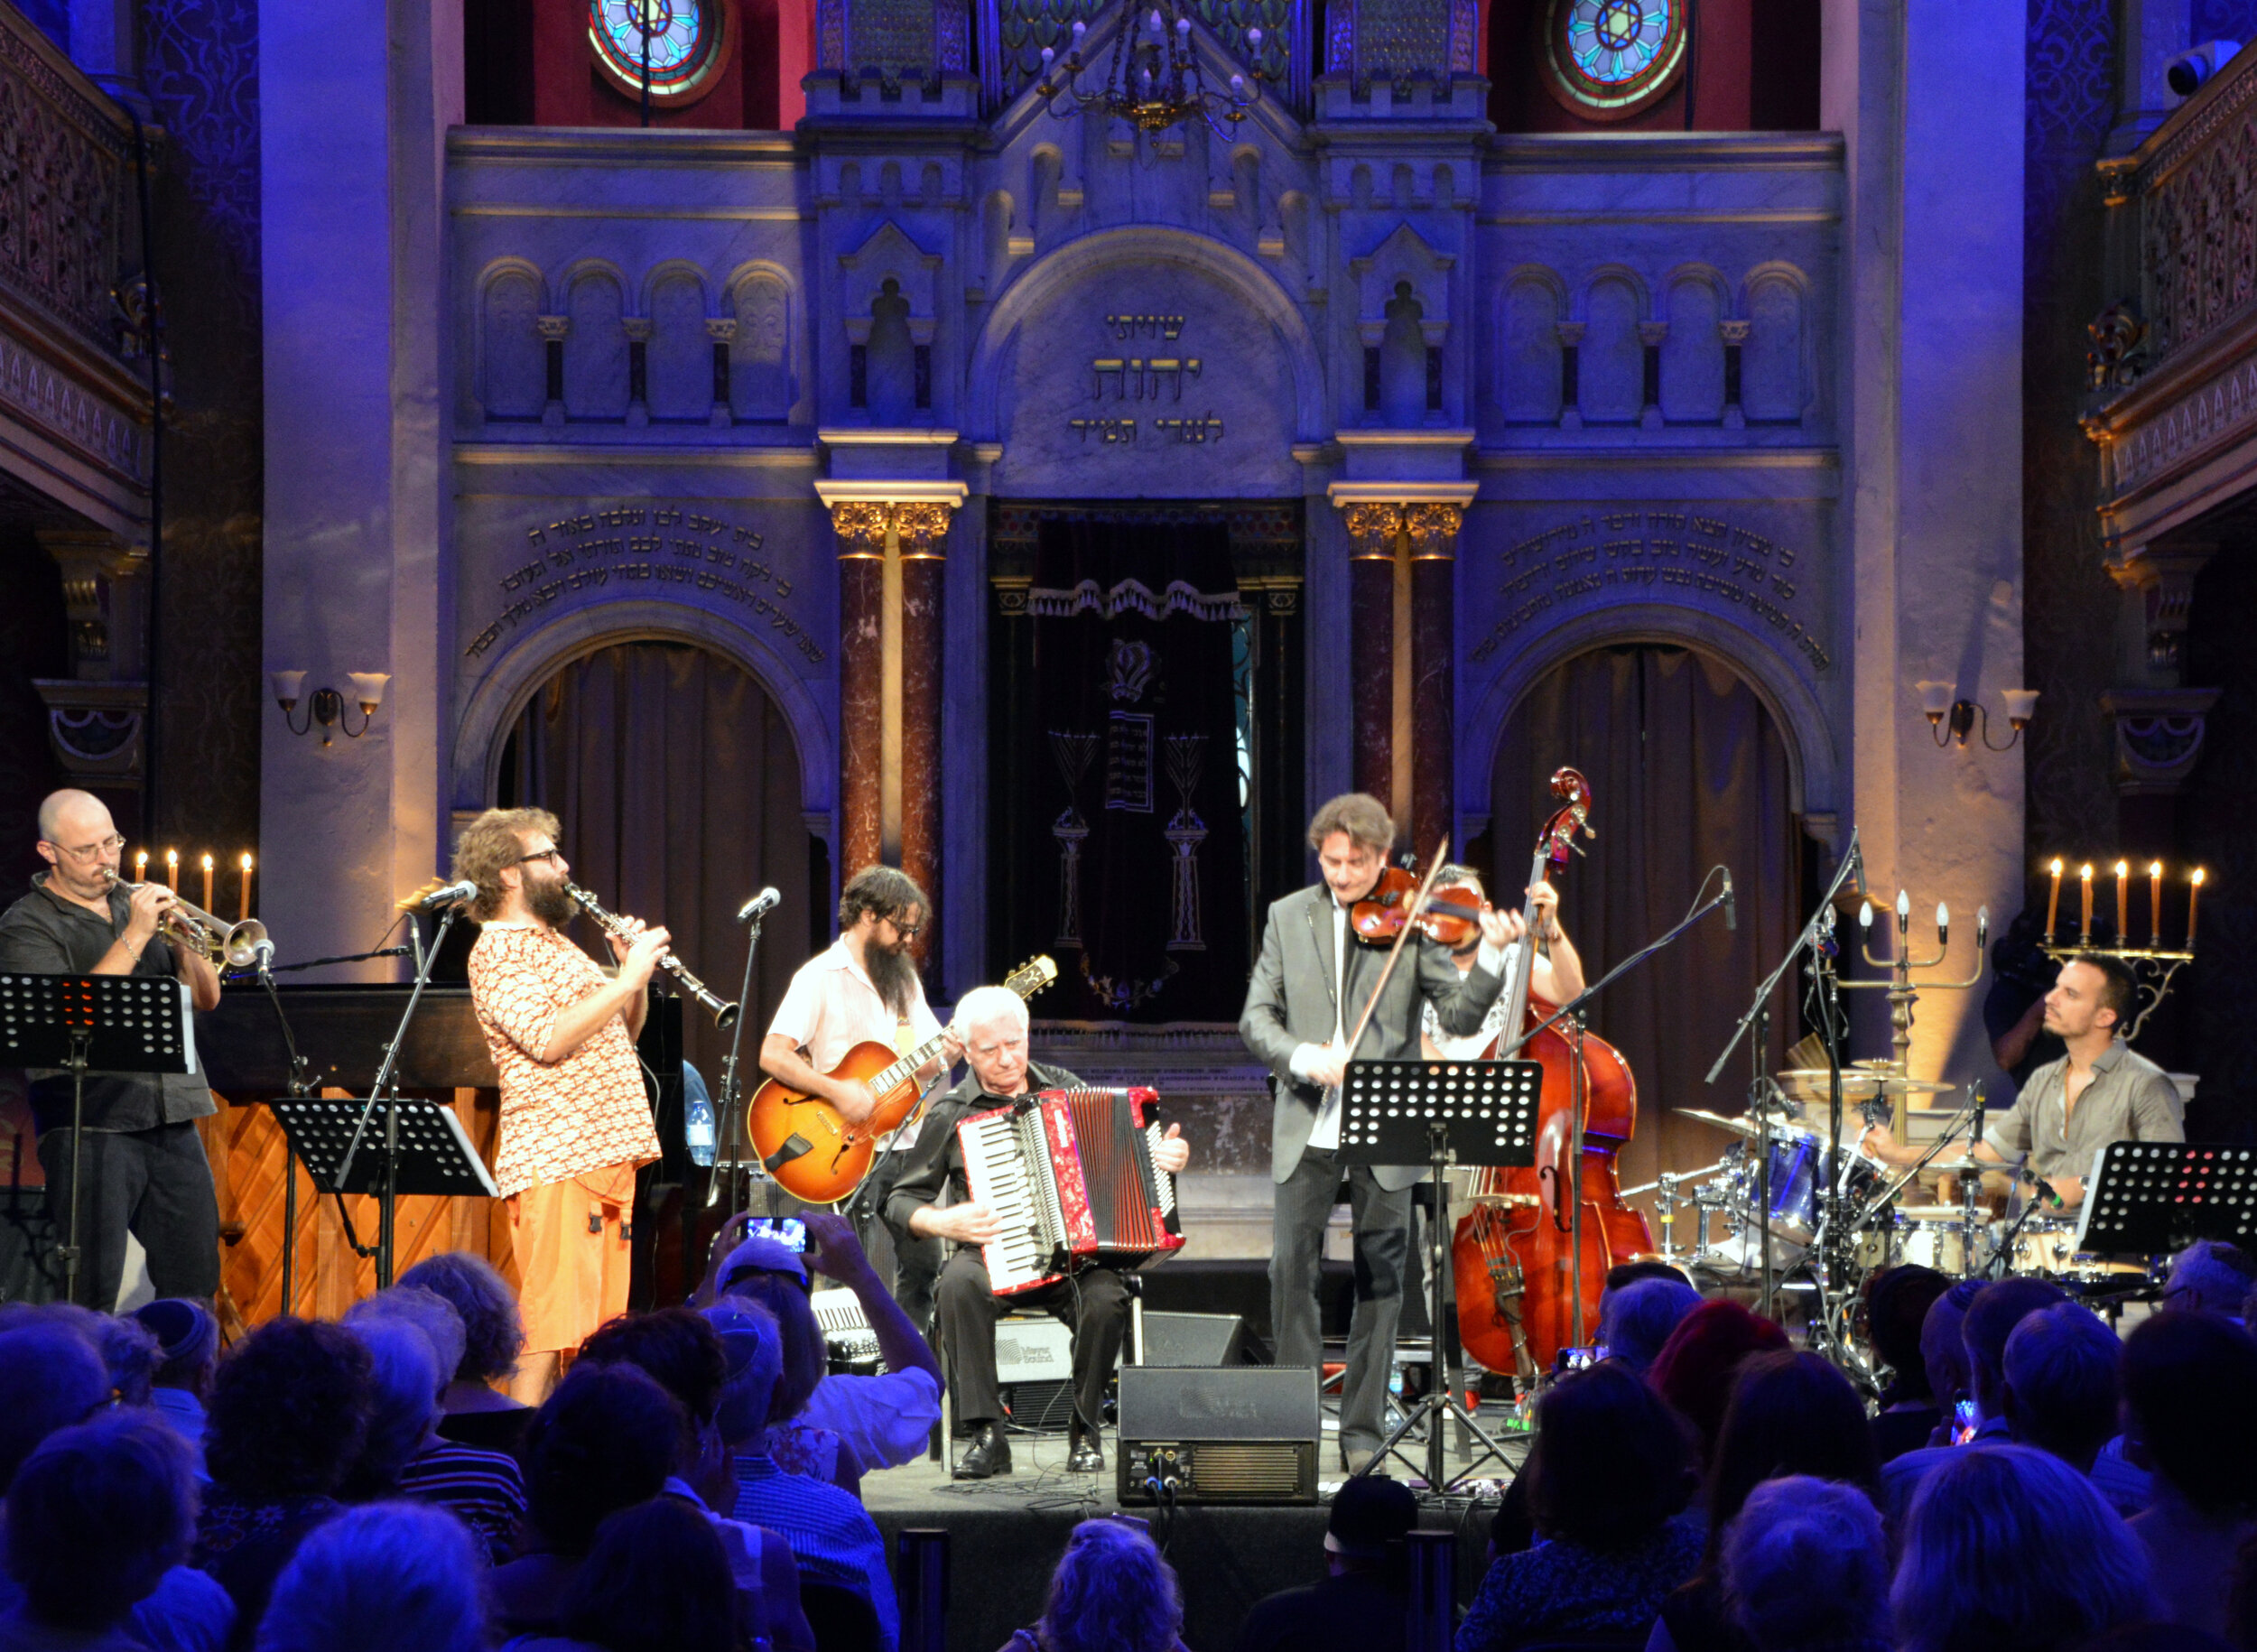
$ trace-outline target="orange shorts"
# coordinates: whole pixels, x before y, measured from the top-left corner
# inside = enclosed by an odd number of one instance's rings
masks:
[[[631,1249],[630,1222],[635,1188],[635,1165],[621,1164],[559,1183],[535,1184],[508,1200],[527,1353],[574,1350],[598,1326],[625,1313],[628,1296]]]

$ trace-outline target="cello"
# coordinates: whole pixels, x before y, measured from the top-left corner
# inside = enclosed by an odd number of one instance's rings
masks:
[[[1576,1072],[1575,1039],[1565,1024],[1537,1032],[1518,1053],[1544,1066],[1535,1165],[1475,1169],[1471,1197],[1473,1209],[1457,1223],[1451,1248],[1461,1341],[1483,1365],[1527,1385],[1553,1366],[1561,1349],[1575,1345],[1579,1306],[1583,1336],[1595,1332],[1599,1299],[1610,1267],[1653,1248],[1646,1219],[1621,1197],[1615,1155],[1634,1132],[1637,1103],[1635,1079],[1620,1052],[1600,1036],[1583,1035],[1581,1072]],[[1550,792],[1563,802],[1537,838],[1528,885],[1562,874],[1577,831],[1590,839],[1591,789],[1581,772],[1563,766],[1551,776]],[[1503,1027],[1521,1034],[1546,1020],[1557,1008],[1530,992],[1535,936],[1532,920],[1510,985]],[[1576,1097],[1583,1102],[1582,1154],[1574,1154]],[[1580,1247],[1576,1245],[1575,1205],[1581,1204]]]

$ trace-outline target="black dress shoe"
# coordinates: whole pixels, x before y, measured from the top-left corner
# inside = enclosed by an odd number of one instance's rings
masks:
[[[970,1448],[953,1471],[955,1480],[981,1480],[1012,1473],[1011,1454],[1008,1440],[1000,1425],[989,1423],[980,1425],[972,1435]]]
[[[1082,1436],[1073,1440],[1067,1468],[1068,1472],[1082,1473],[1102,1473],[1105,1469],[1105,1461],[1099,1440],[1093,1436]]]

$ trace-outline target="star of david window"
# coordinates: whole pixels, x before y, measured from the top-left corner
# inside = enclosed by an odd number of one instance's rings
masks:
[[[1555,97],[1586,120],[1618,120],[1640,113],[1675,88],[1686,55],[1685,0],[1552,0],[1546,24],[1546,81]]]
[[[653,106],[681,107],[695,101],[712,89],[721,59],[729,13],[728,0],[589,0],[590,42],[600,71],[618,90],[638,101],[642,96],[646,65]]]

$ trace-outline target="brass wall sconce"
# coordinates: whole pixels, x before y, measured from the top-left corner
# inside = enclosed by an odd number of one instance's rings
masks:
[[[317,724],[322,729],[322,745],[331,745],[331,728],[340,729],[348,738],[357,738],[365,733],[384,700],[390,673],[347,673],[363,719],[362,729],[355,731],[346,720],[345,700],[336,689],[325,686],[315,690],[308,705],[309,717],[302,727],[293,718],[308,673],[302,671],[277,671],[268,673],[276,701],[284,714],[286,725],[294,735],[305,735]]]
[[[1975,701],[1957,696],[1955,682],[1923,680],[1917,684],[1922,699],[1922,709],[1932,729],[1936,745],[1941,748],[1953,742],[1964,749],[1981,719],[1983,746],[1991,751],[2001,752],[2012,748],[2031,719],[2039,691],[2009,688],[2001,691],[2011,733],[2007,742],[1996,745],[1989,740],[1987,710]]]

